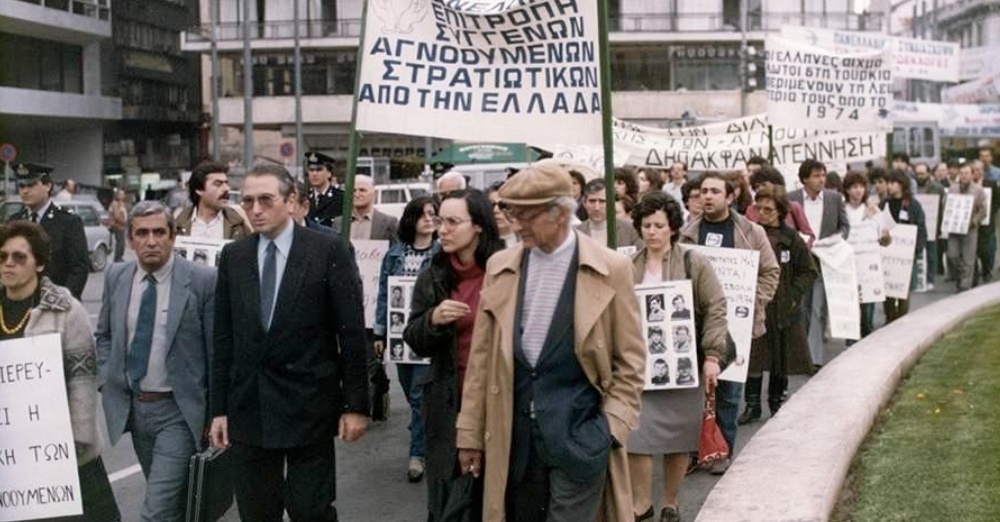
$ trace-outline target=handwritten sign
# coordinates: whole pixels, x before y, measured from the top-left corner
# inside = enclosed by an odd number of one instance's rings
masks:
[[[917,239],[917,225],[910,225],[899,224],[890,231],[892,241],[890,245],[882,248],[883,271],[885,282],[885,292],[887,297],[899,299],[908,299],[913,273]]]
[[[774,35],[768,35],[765,53],[767,73],[768,116],[775,128],[803,128],[865,132],[875,130],[892,131],[892,75],[886,50],[843,55],[806,45]]]
[[[970,194],[949,193],[946,199],[944,210],[944,215],[941,227],[942,234],[953,234],[964,235],[968,233],[974,204],[974,197]]]
[[[627,246],[617,247],[616,251],[620,254],[630,258],[636,253],[637,249],[634,245],[629,245]]]
[[[390,276],[388,280],[387,303],[387,321],[386,332],[387,346],[385,352],[385,361],[400,364],[429,364],[431,359],[419,357],[404,340],[403,333],[410,314],[412,303],[413,288],[417,278],[408,276]]]
[[[989,225],[991,218],[992,198],[992,187],[983,187],[984,197],[984,207],[986,210],[985,215],[981,221],[979,225]]]
[[[174,247],[174,251],[177,256],[187,260],[213,267],[218,267],[218,265],[223,247],[232,241],[225,239],[217,239],[195,238],[178,235],[175,240]]]
[[[379,279],[382,261],[389,248],[389,242],[385,240],[369,240],[351,239],[356,252],[356,259],[363,286],[365,325],[369,329],[373,328],[375,311],[377,300]]]
[[[700,370],[697,363],[697,339],[693,309],[693,293],[690,279],[650,284],[642,284],[635,287],[642,317],[642,328],[646,349],[645,390],[658,390],[692,388],[698,387]]]
[[[925,220],[927,232],[927,241],[936,241],[939,234],[939,222],[941,202],[941,196],[937,194],[919,194],[913,195],[919,202],[925,214]]]
[[[724,380],[736,382],[746,382],[753,330],[759,260],[759,252],[751,250],[695,246],[695,249],[710,260],[714,271],[722,287],[727,299],[727,317],[729,332],[736,345],[737,351],[736,359],[719,377]]]
[[[811,251],[820,261],[827,304],[830,335],[835,338],[860,339],[860,315],[858,281],[853,249],[850,244],[837,234],[815,242]]]
[[[600,60],[596,3],[579,0],[493,1],[385,0],[369,3],[357,99],[357,129],[362,130],[475,141],[532,143],[551,140],[554,134],[564,143],[601,144]]]
[[[0,434],[0,521],[47,519],[83,514],[75,446],[70,417],[60,338],[59,333],[0,342]]]
[[[859,290],[860,303],[876,303],[885,301],[884,282],[879,241],[879,228],[874,220],[864,220],[860,222],[851,224],[849,236],[847,240],[854,252],[855,269]]]
[[[927,264],[927,250],[925,249],[915,261],[916,281],[916,287],[914,290],[915,293],[924,293],[928,291]]]

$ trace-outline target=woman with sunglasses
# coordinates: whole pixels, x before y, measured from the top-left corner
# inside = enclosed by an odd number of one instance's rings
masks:
[[[428,195],[415,198],[406,205],[402,215],[397,233],[398,241],[390,247],[383,259],[380,271],[374,328],[376,339],[374,345],[377,356],[382,357],[385,346],[388,286],[389,276],[416,276],[429,265],[431,260],[441,249],[436,237],[437,206],[433,197]],[[397,364],[397,372],[400,384],[411,408],[409,458],[407,477],[410,482],[420,482],[425,471],[424,427],[421,411],[422,387],[421,383],[427,371],[427,365]]]
[[[493,215],[493,207],[485,193],[475,189],[463,189],[451,193],[442,201],[437,219],[441,251],[435,255],[427,269],[420,273],[414,287],[410,317],[404,333],[404,340],[418,355],[431,358],[430,370],[425,379],[422,405],[426,431],[425,438],[427,461],[428,506],[430,522],[441,520],[451,483],[459,475],[455,426],[470,349],[475,317],[487,261],[492,254],[504,248]],[[478,521],[481,511],[482,483],[478,482],[475,504],[470,510]]]
[[[56,333],[60,335],[70,420],[76,453],[83,515],[56,519],[60,522],[110,522],[120,520],[120,514],[100,454],[101,447],[97,424],[98,385],[95,340],[87,313],[82,304],[71,295],[68,289],[54,284],[43,274],[50,261],[50,239],[38,224],[26,221],[15,221],[0,228],[0,337],[1,341]]]

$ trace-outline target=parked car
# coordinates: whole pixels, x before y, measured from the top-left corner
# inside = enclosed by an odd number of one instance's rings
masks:
[[[427,194],[431,192],[431,185],[428,183],[412,182],[414,183],[392,183],[380,184],[375,186],[375,198],[374,205],[381,212],[400,218],[407,203],[416,197]]]
[[[105,225],[109,214],[95,196],[85,195],[83,196],[74,196],[73,200],[53,202],[59,206],[79,216],[83,222],[89,250],[91,270],[96,272],[101,271],[106,267],[110,255],[113,250],[113,241],[111,232]],[[5,222],[20,211],[24,206],[19,196],[12,196],[5,199],[0,205],[0,222]]]

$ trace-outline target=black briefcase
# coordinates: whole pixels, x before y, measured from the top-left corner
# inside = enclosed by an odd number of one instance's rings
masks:
[[[233,492],[229,453],[226,449],[210,448],[192,456],[189,465],[189,478],[186,511],[186,522],[214,522],[223,517],[233,504]]]

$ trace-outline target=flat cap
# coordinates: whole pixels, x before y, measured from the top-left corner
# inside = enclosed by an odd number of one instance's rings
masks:
[[[549,203],[560,197],[572,197],[572,180],[568,172],[560,166],[548,164],[549,165],[533,165],[519,171],[508,179],[499,190],[498,195],[502,203],[515,206],[529,206]]]

